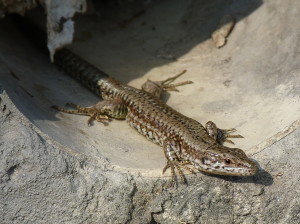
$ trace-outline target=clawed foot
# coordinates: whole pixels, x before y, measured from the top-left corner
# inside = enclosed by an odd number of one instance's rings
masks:
[[[219,144],[223,144],[225,142],[232,144],[234,144],[234,142],[233,141],[228,139],[229,138],[245,138],[241,135],[233,135],[229,134],[232,133],[236,131],[236,129],[235,128],[227,129],[221,129],[217,128],[216,124],[214,122],[210,121],[208,121],[205,126],[207,131],[210,136],[216,140]]]
[[[234,145],[234,142],[233,141],[228,139],[229,138],[245,138],[241,135],[233,135],[229,133],[235,132],[238,131],[234,128],[230,128],[232,129],[218,129],[218,132],[220,132],[219,136],[220,134],[222,137],[220,142],[227,142]]]
[[[162,92],[165,91],[174,91],[178,92],[179,91],[176,87],[194,83],[191,81],[185,81],[177,83],[172,84],[176,79],[185,73],[186,73],[186,70],[183,70],[182,72],[172,77],[166,79],[162,81],[155,81],[147,80],[147,82],[142,85],[142,89],[145,91],[150,93],[158,98],[160,98]]]
[[[181,82],[174,84],[170,84],[173,82],[179,77],[185,73],[186,73],[186,70],[183,70],[182,72],[172,77],[165,79],[167,80],[159,81],[155,82],[165,91],[174,91],[179,92],[179,91],[176,87],[185,85],[190,84],[194,83],[193,82],[188,80],[186,81]]]
[[[187,184],[187,181],[182,169],[184,169],[191,173],[192,174],[196,175],[196,168],[192,167],[187,166],[192,164],[188,161],[181,161],[173,160],[175,161],[168,160],[166,165],[163,169],[162,173],[164,174],[166,171],[166,170],[170,168],[171,170],[172,179],[170,185],[172,187],[174,187],[176,183],[177,177],[175,170],[176,169],[180,177],[181,181],[183,184]]]

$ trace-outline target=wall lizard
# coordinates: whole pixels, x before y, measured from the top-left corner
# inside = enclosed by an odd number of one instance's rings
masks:
[[[59,111],[74,114],[80,114],[89,116],[88,125],[94,120],[101,122],[106,122],[109,118],[126,119],[129,125],[135,129],[141,134],[151,141],[159,145],[163,148],[167,163],[163,170],[163,174],[170,167],[172,175],[172,183],[174,184],[176,180],[176,171],[180,176],[182,181],[186,182],[182,169],[187,170],[195,174],[195,170],[199,170],[206,173],[222,175],[237,176],[250,176],[255,174],[258,169],[257,165],[250,159],[246,155],[241,149],[228,147],[221,145],[225,141],[232,142],[226,138],[237,137],[243,137],[239,135],[229,135],[235,129],[218,129],[216,125],[210,121],[204,126],[195,120],[185,116],[170,107],[159,99],[162,92],[176,90],[177,86],[191,83],[190,81],[174,84],[171,83],[182,74],[176,76],[160,82],[153,82],[149,80],[143,85],[141,90],[119,82],[109,76],[67,49],[62,49],[55,54],[55,63],[69,75],[78,80],[86,87],[104,99],[91,107],[82,107],[78,105],[70,103],[69,106],[74,107],[74,110],[69,110],[56,106],[52,106]]]

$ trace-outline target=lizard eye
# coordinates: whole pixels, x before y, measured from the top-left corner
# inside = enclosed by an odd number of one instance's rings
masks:
[[[227,165],[231,164],[231,160],[230,159],[226,159],[224,160]]]

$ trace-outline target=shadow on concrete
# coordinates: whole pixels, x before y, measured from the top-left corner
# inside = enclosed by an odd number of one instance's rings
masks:
[[[101,16],[90,15],[85,18],[81,16],[77,18],[78,26],[91,27],[95,23],[103,23],[103,27],[101,31],[104,36],[109,32],[118,32],[118,34],[126,33],[128,26],[136,20],[140,26],[141,32],[150,28],[152,33],[155,33],[156,48],[151,53],[156,54],[157,59],[147,63],[142,63],[142,68],[123,76],[122,72],[114,75],[118,79],[127,82],[140,76],[142,76],[148,71],[165,63],[169,63],[182,55],[190,51],[193,47],[210,38],[211,34],[218,25],[221,18],[226,14],[231,14],[235,16],[237,22],[250,14],[262,4],[261,0],[252,0],[242,1],[234,0],[226,1],[216,0],[212,1],[208,0],[200,1],[187,1],[187,3],[167,1],[154,1],[152,5],[147,8],[130,4],[125,6],[117,7],[112,6],[111,3],[98,5],[96,3],[96,8],[100,12]],[[8,76],[4,76],[2,71],[2,79],[7,87],[6,90],[15,102],[17,107],[28,116],[29,120],[37,120],[40,118],[32,116],[35,113],[26,113],[24,110],[24,100],[17,100],[13,93],[18,87],[20,91],[18,94],[24,94],[30,98],[38,98],[43,96],[48,97],[42,94],[53,86],[60,86],[52,80],[47,80],[51,75],[46,76],[40,73],[57,73],[55,66],[49,65],[47,56],[39,53],[35,44],[28,41],[23,33],[19,33],[15,28],[11,27],[12,23],[2,20],[0,23],[0,28],[4,34],[1,39],[2,44],[7,46],[0,49],[1,60]],[[130,67],[141,67],[139,58],[144,57],[139,54],[129,56],[132,57]],[[175,14],[173,18],[166,12],[167,18],[164,19],[164,10],[169,9],[182,15],[179,19]],[[169,33],[159,27],[167,27],[169,23],[182,29],[179,33],[176,29],[171,28]],[[146,15],[159,18],[159,23],[149,21],[149,17],[143,18]],[[33,87],[25,85],[37,80],[46,81],[43,83],[35,83]],[[141,15],[131,21],[130,19],[135,12],[139,12],[141,10]],[[44,119],[51,120],[56,120],[50,112]],[[86,104],[86,99],[76,99],[76,102]],[[178,11],[176,4],[182,5],[182,12]],[[68,82],[70,81],[63,76],[57,78]],[[95,45],[93,54],[101,49]],[[160,47],[163,47],[163,55],[159,55]],[[75,35],[75,44],[80,38]],[[13,63],[17,61],[22,61],[22,63],[17,63],[18,67]],[[70,90],[62,85],[60,89]],[[30,68],[35,71],[23,72]],[[114,61],[112,57],[111,62],[113,68]],[[105,56],[100,54],[99,60]],[[127,21],[126,26],[122,25]],[[137,27],[136,32],[140,32]],[[80,42],[84,47],[84,42]],[[92,33],[93,29],[88,31]],[[155,11],[154,15],[150,14]]]

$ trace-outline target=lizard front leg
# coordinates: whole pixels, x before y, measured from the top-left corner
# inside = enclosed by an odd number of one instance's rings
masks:
[[[209,135],[213,138],[220,144],[222,145],[225,141],[226,142],[233,144],[235,143],[227,138],[243,138],[243,136],[239,135],[231,135],[230,133],[234,132],[237,130],[233,128],[229,129],[219,129],[214,122],[210,121],[208,121],[205,126],[206,129]]]
[[[96,120],[105,124],[106,124],[105,121],[108,121],[110,117],[111,118],[121,119],[125,119],[127,112],[127,108],[124,104],[120,98],[116,98],[112,99],[109,99],[101,101],[93,106],[85,107],[71,103],[67,103],[67,107],[68,106],[75,108],[75,110],[71,110],[65,109],[57,106],[53,106],[51,107],[61,112],[72,114],[85,115],[90,117],[88,120],[88,125],[91,125],[94,120]]]
[[[170,168],[172,177],[171,184],[169,185],[173,186],[175,185],[177,177],[176,174],[176,170],[177,171],[180,177],[182,183],[186,184],[187,183],[186,178],[182,170],[183,169],[187,170],[188,171],[193,174],[197,174],[196,173],[189,165],[191,165],[190,161],[188,161],[180,160],[176,154],[173,148],[174,146],[175,148],[174,144],[167,143],[165,140],[163,144],[164,154],[167,160],[167,163],[163,169],[163,175],[166,171],[166,170]]]

